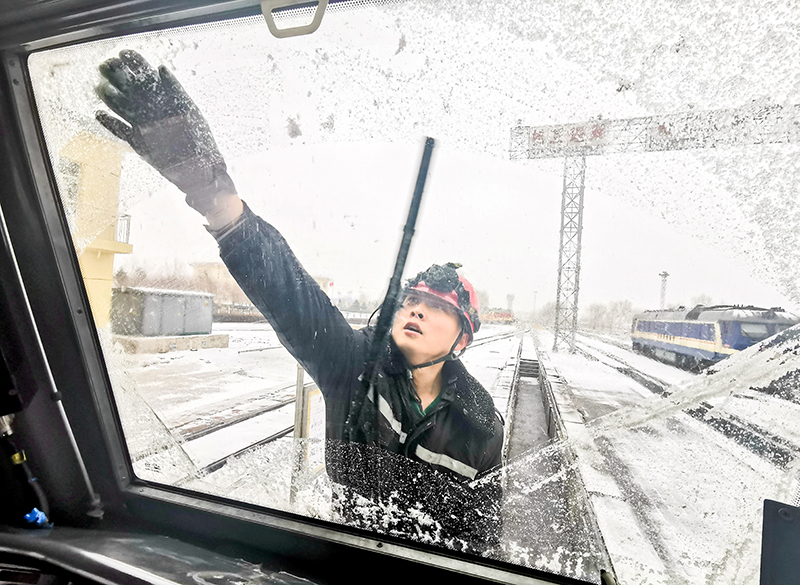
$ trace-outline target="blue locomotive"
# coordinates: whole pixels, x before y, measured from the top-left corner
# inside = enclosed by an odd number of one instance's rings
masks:
[[[700,367],[723,359],[800,322],[800,318],[779,308],[768,309],[751,306],[723,305],[706,306],[699,305],[689,310],[682,307],[670,310],[648,311],[637,314],[633,318],[631,335],[633,350],[688,369]]]

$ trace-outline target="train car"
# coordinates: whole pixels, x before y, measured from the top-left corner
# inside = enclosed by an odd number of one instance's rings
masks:
[[[751,306],[723,305],[706,306],[699,305],[689,310],[682,308],[673,310],[647,311],[635,315],[632,322],[631,339],[634,350],[686,368],[693,368],[719,361],[800,322],[800,318],[780,308],[762,308]]]
[[[481,315],[481,320],[483,323],[512,324],[516,321],[512,311],[501,309],[489,309]]]

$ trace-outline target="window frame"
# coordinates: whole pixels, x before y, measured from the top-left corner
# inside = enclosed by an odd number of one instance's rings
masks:
[[[754,343],[765,339],[771,335],[768,324],[763,322],[745,321],[740,321],[740,332],[743,337]],[[746,333],[745,330],[751,327],[757,327],[761,330],[763,330],[763,336],[757,337],[749,334],[753,332]],[[760,331],[758,335],[762,335]]]
[[[220,541],[269,554],[276,553],[294,561],[328,561],[327,575],[343,556],[360,563],[381,560],[387,570],[397,570],[424,578],[457,574],[468,582],[498,581],[512,583],[584,583],[567,577],[347,527],[186,490],[154,484],[135,478],[91,311],[46,148],[26,62],[31,52],[105,38],[258,14],[261,6],[252,0],[229,0],[196,2],[139,0],[133,3],[113,2],[98,12],[76,1],[70,14],[41,17],[35,29],[20,26],[11,31],[0,51],[3,96],[8,128],[0,153],[17,177],[14,193],[0,201],[43,343],[58,389],[63,388],[63,403],[92,482],[110,515],[158,530],[207,543],[211,532]],[[29,238],[32,229],[38,237]]]

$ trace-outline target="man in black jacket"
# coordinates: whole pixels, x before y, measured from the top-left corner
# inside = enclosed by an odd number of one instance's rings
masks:
[[[435,265],[409,281],[383,357],[366,382],[364,376],[373,327],[354,331],[301,265],[278,230],[251,212],[238,195],[204,118],[170,72],[162,66],[156,71],[136,52],[126,51],[99,66],[107,81],[98,88],[98,95],[122,120],[98,111],[97,119],[185,193],[187,203],[207,218],[209,230],[218,240],[222,259],[244,291],[273,326],[280,340],[315,380],[326,401],[326,467],[336,485],[334,502],[343,520],[362,527],[483,553],[499,542],[501,492],[499,478],[504,428],[490,396],[456,358],[480,327],[476,295],[468,281],[456,273],[457,264]]]

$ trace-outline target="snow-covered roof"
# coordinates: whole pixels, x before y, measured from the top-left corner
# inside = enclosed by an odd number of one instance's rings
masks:
[[[634,319],[641,320],[674,321],[689,321],[706,322],[729,321],[769,321],[779,323],[800,323],[798,316],[778,308],[762,308],[742,305],[740,306],[730,306],[696,307],[690,310],[683,308],[675,310],[648,311],[634,315]]]

